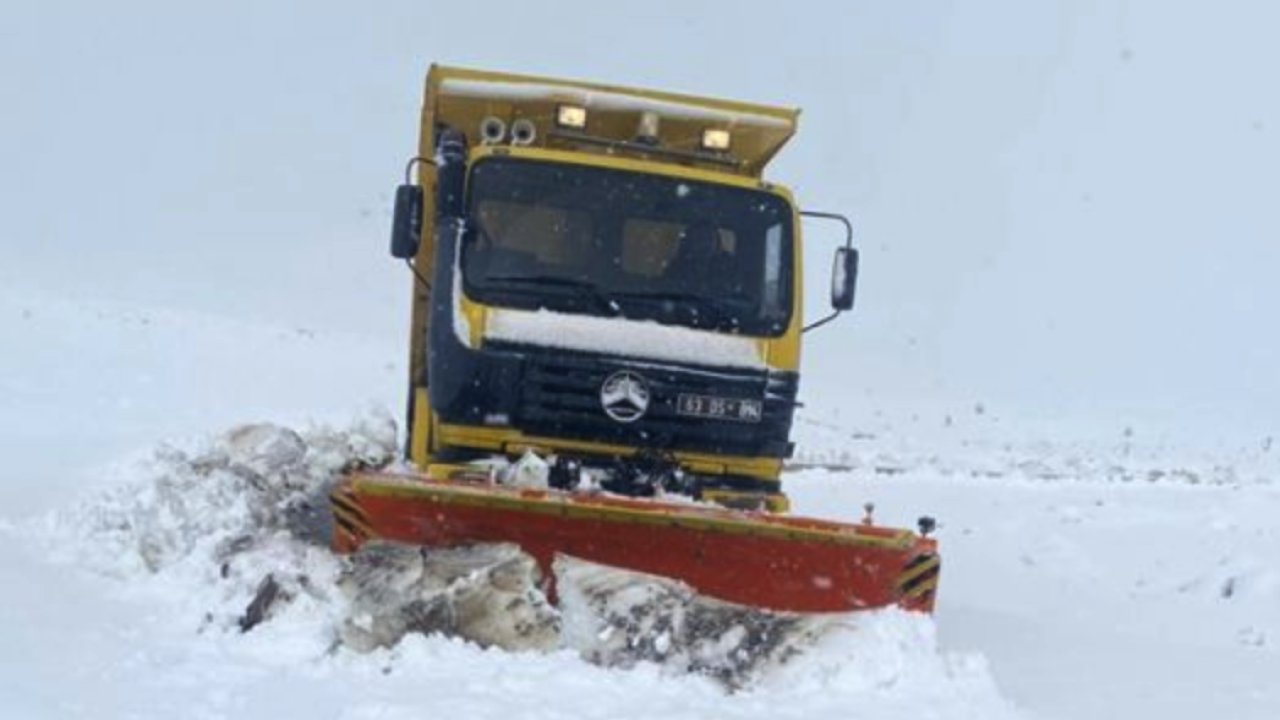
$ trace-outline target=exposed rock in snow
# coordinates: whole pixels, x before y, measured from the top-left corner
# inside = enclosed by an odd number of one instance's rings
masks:
[[[634,572],[627,572],[561,555],[555,567],[565,630],[564,643],[598,665],[630,667],[640,662],[652,662],[680,672],[695,672],[710,676],[733,688],[744,686],[774,665],[781,664],[813,642],[831,623],[830,617],[772,613],[699,596],[688,586],[675,580]]]
[[[355,651],[368,652],[379,647],[393,647],[408,633],[439,634],[464,638],[485,647],[495,646],[507,650],[550,650],[558,647],[559,616],[538,587],[540,576],[534,559],[513,545],[480,545],[462,548],[430,550],[392,543],[371,542],[351,557],[338,584],[350,601],[349,613],[340,630],[340,640]]]
[[[766,612],[702,597],[680,582],[560,556],[555,565],[559,610],[548,604],[535,560],[515,546],[500,543],[448,549],[427,549],[380,542],[368,544],[349,559],[338,583],[349,605],[338,636],[344,645],[359,652],[393,647],[410,634],[440,634],[472,641],[481,646],[520,651],[569,649],[600,666],[628,668],[647,662],[674,674],[701,673],[732,689],[743,688],[812,645],[836,621],[832,618]]]

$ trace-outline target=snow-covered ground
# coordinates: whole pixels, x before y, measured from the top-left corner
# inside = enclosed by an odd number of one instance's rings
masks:
[[[280,539],[273,523],[245,503],[261,484],[227,473],[227,462],[194,432],[155,449],[125,433],[131,426],[186,429],[200,422],[192,393],[206,406],[211,429],[229,417],[300,416],[275,404],[290,401],[324,419],[331,414],[313,389],[338,386],[349,398],[378,397],[388,361],[354,337],[287,331],[204,316],[63,300],[30,289],[0,293],[0,333],[25,340],[0,363],[7,390],[24,402],[7,406],[2,420],[11,467],[6,468],[0,529],[12,551],[0,564],[5,583],[0,641],[17,651],[2,653],[5,713],[21,717],[274,717],[318,713],[341,717],[407,717],[440,712],[474,717],[503,717],[515,713],[549,717],[838,716],[855,707],[868,717],[998,717],[1012,714],[979,654],[940,652],[931,619],[897,613],[848,620],[794,661],[731,696],[715,681],[646,665],[626,670],[597,669],[572,652],[507,654],[439,637],[411,637],[394,649],[365,656],[333,649],[336,563],[326,550]],[[256,569],[293,567],[309,579],[291,588],[300,596],[281,617],[241,635],[232,621],[251,599]],[[27,451],[62,436],[61,424],[86,447],[57,459]],[[267,528],[245,557],[226,554],[248,527]],[[106,394],[87,403],[98,410],[76,420],[70,416],[86,389],[100,385]],[[93,369],[93,381],[56,377],[49,366]],[[198,364],[201,386],[188,386],[179,373]],[[385,427],[380,412],[357,427]],[[343,376],[364,378],[368,384],[342,383]],[[243,387],[233,378],[262,378]]]
[[[791,482],[803,511],[845,509],[845,517],[856,517],[861,510],[850,504],[867,497],[878,503],[883,521],[904,522],[924,508],[941,517],[945,572],[937,618],[943,648],[983,653],[1006,695],[1035,714],[1058,718],[1125,717],[1272,717],[1280,706],[1280,561],[1280,535],[1273,518],[1280,505],[1280,489],[1273,484],[1190,485],[1180,480],[1115,482],[1068,476],[1057,480],[952,476],[922,470],[890,478],[859,477],[850,488],[838,474],[807,473]]]
[[[140,527],[100,522],[124,504],[152,512],[149,528],[172,541],[175,517],[194,516],[192,547],[224,539],[224,519],[245,517],[232,496],[181,508],[146,484],[165,448],[200,448],[227,425],[265,419],[349,427],[353,417],[384,417],[400,390],[396,348],[353,336],[266,326],[194,313],[131,307],[11,287],[0,293],[0,335],[11,341],[0,365],[8,401],[0,414],[6,458],[0,530],[6,537],[0,617],[0,694],[8,717],[277,717],[311,713],[348,718],[394,718],[441,712],[468,716],[619,717],[787,716],[944,717],[1272,717],[1280,701],[1280,535],[1273,522],[1280,498],[1262,450],[1221,463],[1162,465],[1123,444],[1087,455],[1047,445],[1018,449],[957,440],[953,455],[917,453],[818,417],[801,421],[802,459],[841,467],[797,470],[787,478],[800,513],[858,519],[870,501],[880,522],[910,524],[923,512],[940,518],[945,570],[936,621],[890,613],[855,621],[791,664],[732,696],[706,678],[679,676],[653,665],[614,671],[587,664],[570,651],[510,654],[439,637],[411,637],[393,650],[366,655],[331,651],[334,605],[314,598],[244,635],[224,623],[249,597],[221,584],[212,560],[151,563],[120,537],[139,538]],[[311,548],[301,561],[321,588],[333,580],[332,559]],[[271,546],[263,563],[299,551]]]

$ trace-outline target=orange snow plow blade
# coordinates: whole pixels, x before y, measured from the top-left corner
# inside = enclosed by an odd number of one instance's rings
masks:
[[[537,560],[545,578],[554,578],[550,567],[557,554],[680,580],[706,596],[767,610],[799,612],[844,612],[890,606],[932,612],[940,567],[935,540],[907,530],[729,509],[701,504],[544,489],[532,490],[496,485],[475,474],[450,473],[450,477],[431,477],[418,473],[358,472],[348,475],[330,496],[335,522],[333,544],[339,552],[353,552],[368,540],[381,539],[431,547],[497,542],[516,543]]]

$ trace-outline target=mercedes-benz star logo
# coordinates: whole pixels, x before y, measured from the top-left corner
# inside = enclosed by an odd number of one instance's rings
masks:
[[[645,414],[650,402],[650,394],[647,382],[643,377],[633,372],[622,370],[614,373],[606,378],[601,387],[600,394],[602,408],[607,415],[617,422],[628,423],[638,420]]]

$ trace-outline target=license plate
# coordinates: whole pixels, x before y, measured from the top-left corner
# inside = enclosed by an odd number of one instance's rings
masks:
[[[762,419],[763,403],[759,400],[728,398],[689,394],[680,394],[677,399],[677,413],[681,415],[742,422],[757,423]]]

